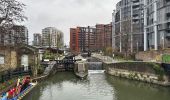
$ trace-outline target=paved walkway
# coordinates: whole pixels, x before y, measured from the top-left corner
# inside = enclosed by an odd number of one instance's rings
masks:
[[[93,53],[92,52],[92,57],[94,57],[98,59],[102,60],[102,62],[109,64],[119,62],[117,61],[112,58],[108,56],[102,56],[101,54]]]

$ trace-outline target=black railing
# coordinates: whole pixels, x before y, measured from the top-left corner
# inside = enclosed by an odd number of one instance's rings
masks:
[[[65,60],[67,59],[63,60],[55,60],[56,62],[56,64],[73,64],[77,61],[76,60],[70,59]]]
[[[75,59],[64,59],[62,60],[55,60],[56,62],[56,69],[58,70],[71,71],[73,70],[74,66],[74,65],[76,61]]]
[[[27,68],[25,71],[25,67],[19,67],[14,70],[10,70],[3,72],[4,73],[0,75],[0,82],[2,83],[11,79],[14,78],[21,76],[28,75],[32,75],[32,71],[30,66],[28,67]]]

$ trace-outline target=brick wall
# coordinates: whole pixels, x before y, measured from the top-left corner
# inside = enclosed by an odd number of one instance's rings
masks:
[[[170,50],[166,49],[168,50],[151,51],[141,52],[140,52],[135,55],[136,60],[150,61],[154,61],[161,62],[162,60],[162,55],[165,54],[170,54]]]

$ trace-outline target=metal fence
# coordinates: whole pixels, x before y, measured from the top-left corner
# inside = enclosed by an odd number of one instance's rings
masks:
[[[0,83],[2,83],[11,79],[14,78],[21,76],[28,75],[32,75],[32,71],[30,65],[26,70],[25,67],[19,67],[13,70],[9,70],[4,72],[0,75]]]

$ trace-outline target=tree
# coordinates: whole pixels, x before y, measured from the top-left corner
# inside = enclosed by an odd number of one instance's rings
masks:
[[[61,31],[58,35],[57,33],[57,47],[58,49],[63,47],[64,46],[63,41],[63,33]]]
[[[24,16],[24,12],[25,4],[22,3],[16,0],[0,0],[0,27],[6,29],[7,27],[7,29],[12,27],[16,22],[21,22],[27,19],[27,18],[28,17]]]
[[[131,28],[131,24],[130,26],[131,22],[131,18],[126,18],[125,21],[123,21],[121,26],[122,28],[120,35],[120,42],[122,42],[121,46],[123,50],[122,50],[125,55],[126,59],[127,58],[129,51],[129,49],[130,45],[129,47],[130,43],[130,35],[132,35]]]
[[[112,56],[113,52],[113,48],[111,47],[107,47],[104,52],[106,54],[104,55],[111,56]]]

